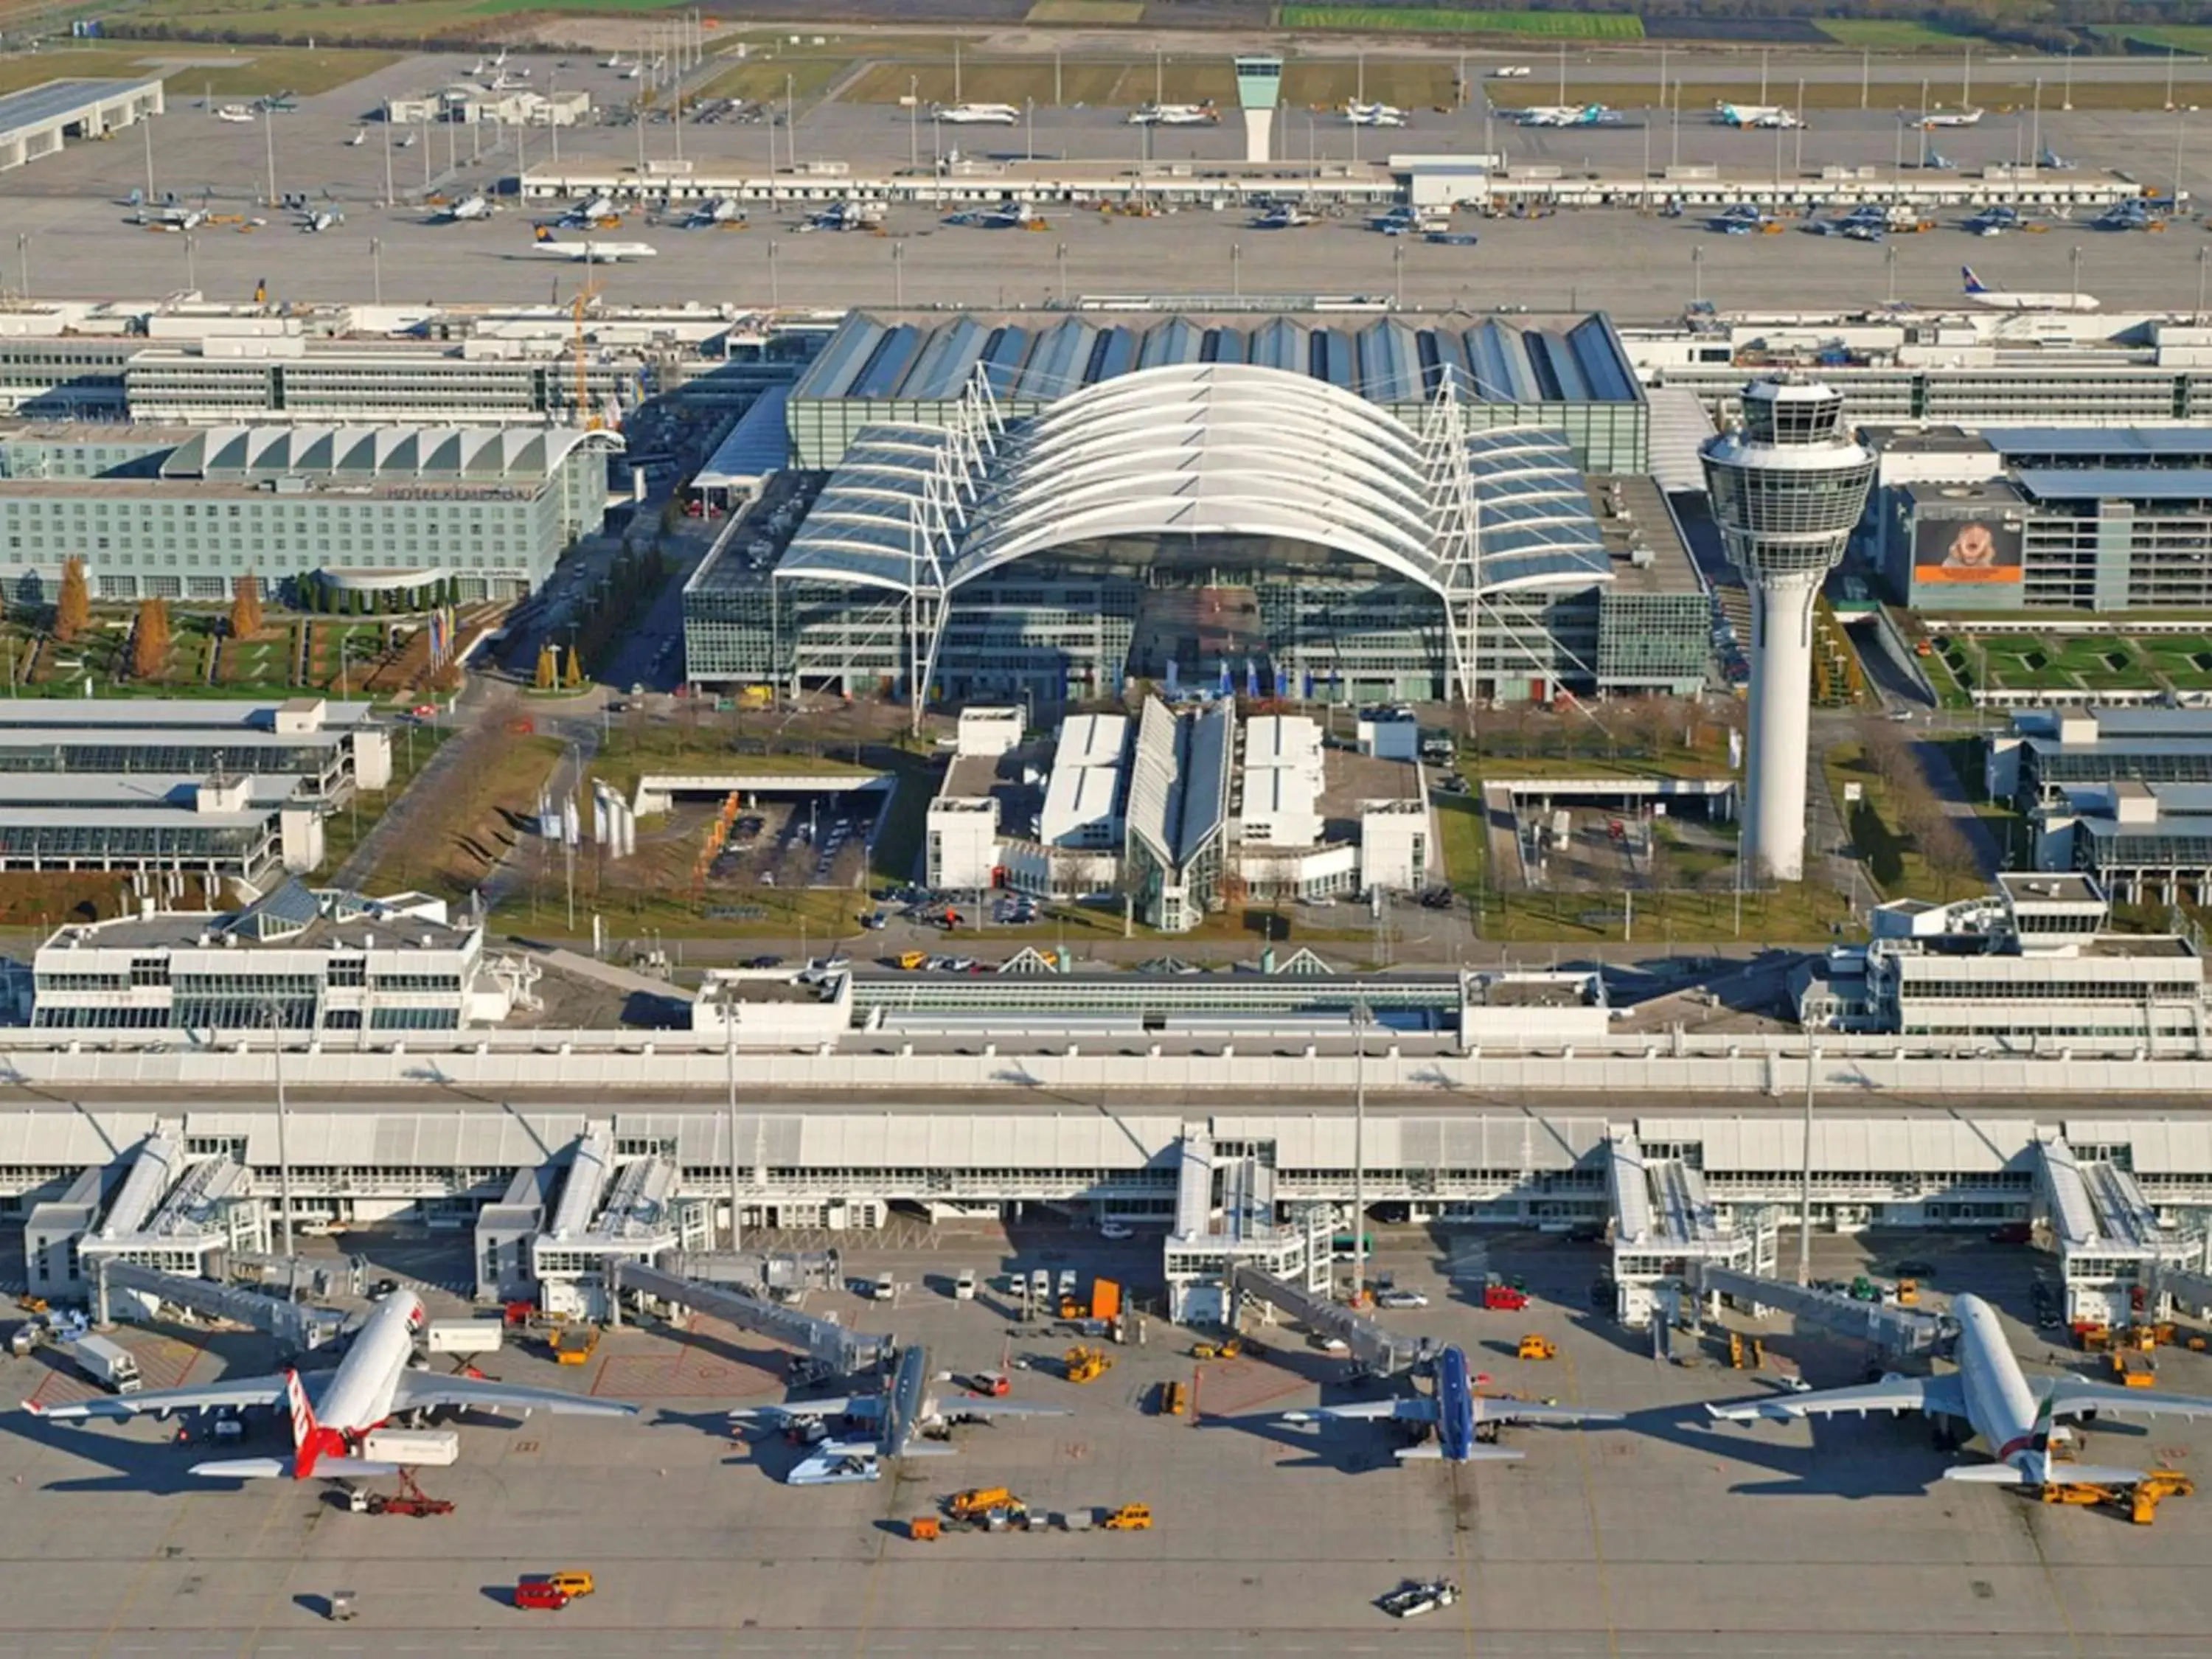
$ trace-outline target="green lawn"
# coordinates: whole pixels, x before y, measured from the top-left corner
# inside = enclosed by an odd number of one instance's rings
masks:
[[[362,793],[356,807],[326,816],[325,822],[325,860],[319,869],[325,877],[339,869],[359,842],[394,802],[400,799],[434,755],[453,734],[448,728],[414,726],[410,725],[405,731],[393,733],[392,781],[385,791]]]
[[[1861,745],[1848,743],[1831,750],[1822,757],[1823,769],[1831,795],[1862,856],[1862,866],[1884,900],[1908,896],[1944,902],[1970,896],[1985,889],[1978,873],[1943,879],[1932,872],[1913,841],[1897,827],[1888,805],[1887,787],[1865,761]],[[1861,800],[1846,805],[1844,785],[1853,782],[1862,786]]]
[[[1142,23],[1146,9],[1145,0],[1035,0],[1024,19],[1030,24],[1123,26]]]
[[[730,729],[688,729],[679,726],[649,724],[630,728],[619,718],[605,735],[588,771],[594,781],[607,782],[626,796],[634,793],[641,774],[650,771],[752,772],[768,775],[822,774],[872,776],[882,769],[852,763],[848,744],[834,746],[847,751],[842,756],[825,742],[795,750],[766,754],[763,739],[732,733]]]
[[[2200,635],[2154,635],[2137,637],[2136,643],[2155,672],[2179,689],[2212,689],[2212,637]]]
[[[1914,20],[1884,18],[1822,18],[1814,20],[1814,27],[1844,46],[1887,52],[1939,49],[1957,52],[1980,37],[1955,32],[1945,27]]]
[[[81,77],[128,77],[161,74],[167,82],[172,109],[206,91],[217,99],[246,98],[288,91],[310,95],[345,85],[397,62],[396,55],[387,52],[283,46],[223,46],[212,52],[205,44],[134,40],[0,58],[0,94],[22,90],[55,79]],[[262,15],[216,14],[189,21],[152,14],[135,14],[150,22],[169,22],[181,27],[235,28],[258,33],[269,28]],[[166,68],[159,59],[185,57],[236,57],[248,61],[224,67]],[[319,14],[328,21],[337,20],[335,11]],[[322,39],[342,33],[332,28]]]
[[[1285,5],[1278,9],[1279,24],[1285,28],[1334,31],[1507,34],[1528,37],[1618,41],[1644,39],[1643,20],[1631,14],[1505,10],[1472,10],[1427,6]]]
[[[2093,26],[2091,33],[2117,48],[2121,41],[2131,40],[2153,47],[2191,55],[2212,55],[2212,24],[2141,24],[2127,23]]]

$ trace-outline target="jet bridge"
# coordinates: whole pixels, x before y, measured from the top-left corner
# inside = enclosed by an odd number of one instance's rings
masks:
[[[1345,1342],[1356,1369],[1364,1375],[1392,1376],[1426,1363],[1436,1350],[1430,1340],[1389,1330],[1318,1293],[1243,1262],[1231,1261],[1227,1272],[1232,1301],[1247,1297],[1267,1304],[1318,1334]]]
[[[95,1319],[104,1324],[111,1316],[110,1304],[125,1317],[132,1317],[140,1310],[139,1297],[150,1297],[201,1315],[266,1331],[282,1344],[299,1352],[313,1349],[343,1330],[346,1316],[213,1280],[171,1275],[123,1261],[106,1260],[97,1265]],[[117,1299],[114,1291],[130,1292]]]
[[[2196,1253],[2190,1240],[2166,1224],[2124,1161],[2126,1149],[2045,1131],[2036,1139],[2038,1208],[2055,1241],[2063,1283],[2067,1320],[2120,1326],[2135,1318],[2136,1301],[2165,1279],[2168,1267],[2186,1271]]]
[[[612,1288],[688,1308],[781,1344],[802,1350],[821,1365],[838,1374],[854,1374],[883,1360],[890,1350],[890,1339],[859,1334],[840,1324],[732,1290],[684,1278],[629,1259],[611,1261],[607,1268]],[[610,1306],[618,1318],[619,1294],[610,1297]]]
[[[1909,1356],[1929,1352],[1948,1333],[1950,1322],[1941,1316],[1766,1279],[1715,1263],[1692,1263],[1692,1282],[1700,1301],[1726,1296],[1755,1309],[1773,1309],[1790,1314],[1793,1318],[1871,1343],[1889,1355]]]

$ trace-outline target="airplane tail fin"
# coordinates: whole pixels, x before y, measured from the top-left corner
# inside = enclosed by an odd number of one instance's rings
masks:
[[[1972,270],[1970,266],[1962,266],[1961,269],[1965,292],[1971,295],[1990,292]]]
[[[295,1448],[292,1473],[295,1479],[309,1479],[323,1459],[344,1460],[348,1449],[343,1435],[339,1431],[319,1425],[296,1369],[286,1372],[286,1393]]]

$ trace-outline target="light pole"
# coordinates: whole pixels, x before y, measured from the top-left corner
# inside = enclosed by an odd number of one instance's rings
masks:
[[[20,231],[15,237],[19,259],[19,292],[27,300],[30,293],[27,259],[30,233]]]
[[[187,287],[190,291],[197,292],[196,257],[196,236],[188,231],[184,237],[184,241],[187,264]]]
[[[1394,303],[1396,309],[1403,310],[1405,305],[1403,270],[1405,247],[1402,240],[1393,240],[1391,246],[1394,270]]]
[[[1894,242],[1886,246],[1885,253],[1887,280],[1887,303],[1893,306],[1896,303],[1896,270],[1898,250]]]
[[[1704,260],[1703,246],[1693,246],[1692,249],[1692,258],[1693,275],[1693,304],[1702,304],[1702,266]]]
[[[1231,298],[1241,298],[1241,243],[1232,242],[1231,248]]]
[[[283,1039],[281,1005],[273,1001],[264,1006],[272,1036],[272,1060],[277,1111],[277,1146],[280,1170],[280,1229],[283,1253],[287,1261],[288,1297],[295,1293],[290,1264],[294,1251],[292,1186],[288,1141],[289,1110],[283,1061]]]
[[[796,143],[795,74],[787,72],[787,105],[786,118],[787,137],[787,158],[792,169],[795,172],[797,168]]]
[[[1808,1036],[1802,1133],[1803,1142],[1801,1176],[1800,1211],[1800,1231],[1796,1279],[1801,1287],[1810,1284],[1809,1244],[1814,1159],[1813,1148],[1813,1122],[1814,1085],[1819,1060],[1818,1044]]]
[[[1063,241],[1056,244],[1055,257],[1058,276],[1058,295],[1060,307],[1065,310],[1068,302],[1067,274],[1067,245]]]
[[[918,76],[910,76],[908,101],[909,122],[909,170],[918,168]]]
[[[2082,251],[2080,245],[2074,245],[2069,250],[2069,261],[2071,270],[2071,286],[2069,293],[2077,307],[2080,289],[2080,268]]]
[[[1369,1011],[1364,1000],[1355,1003],[1352,1012],[1356,1048],[1355,1095],[1354,1182],[1352,1226],[1354,1271],[1351,1304],[1358,1306],[1364,1295],[1367,1253],[1366,1249],[1364,1188],[1364,1136],[1366,1084],[1365,1064],[1365,1032]]]
[[[778,278],[779,243],[772,238],[767,243],[767,256],[769,272],[771,309],[780,309],[780,297]]]
[[[274,146],[275,123],[272,112],[264,112],[263,119],[267,161],[267,205],[273,210],[279,205],[277,192]]]
[[[2197,290],[2196,312],[2194,320],[2198,326],[2203,326],[2206,307],[2206,289],[2208,263],[2208,256],[2212,256],[2212,246],[2199,245],[2195,255],[2197,269]]]
[[[732,1252],[738,1249],[738,1089],[737,1085],[734,999],[726,997],[722,1008],[725,1036],[726,1112],[729,1146],[730,1198],[729,1233]],[[726,992],[733,988],[726,981]]]
[[[894,241],[891,246],[891,260],[894,282],[894,309],[903,310],[903,294],[902,269],[904,246],[902,241]]]
[[[389,208],[394,204],[396,198],[393,177],[391,124],[388,119],[380,123],[385,182],[383,206]]]

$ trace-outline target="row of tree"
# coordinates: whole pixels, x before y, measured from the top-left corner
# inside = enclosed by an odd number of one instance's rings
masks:
[[[167,599],[153,598],[140,601],[131,641],[131,663],[132,677],[143,681],[153,681],[163,677],[173,637]]]
[[[1869,726],[1863,744],[1863,763],[1882,784],[1886,817],[1895,831],[1915,846],[1931,872],[1949,890],[1952,884],[1978,877],[1979,866],[1972,848],[1944,801],[1929,781],[1917,746],[1900,728],[1885,723]]]
[[[655,601],[667,576],[667,566],[659,552],[625,549],[613,562],[590,601],[582,607],[584,617],[572,641],[572,651],[580,647],[586,658],[604,665],[612,658],[614,644]]]
[[[459,603],[458,580],[450,577],[425,581],[409,589],[368,592],[337,585],[319,572],[307,572],[293,579],[301,609],[316,614],[349,616],[410,614]]]

